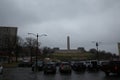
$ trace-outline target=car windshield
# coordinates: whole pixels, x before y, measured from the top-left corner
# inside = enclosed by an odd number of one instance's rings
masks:
[[[42,62],[37,62],[38,64],[42,64],[44,62],[40,61]]]
[[[120,61],[111,61],[110,63],[114,65],[114,64],[119,65],[120,65]]]

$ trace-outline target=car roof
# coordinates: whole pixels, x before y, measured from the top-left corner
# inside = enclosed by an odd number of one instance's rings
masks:
[[[55,64],[55,62],[47,62],[44,64]]]
[[[61,64],[71,64],[68,62],[61,62]]]

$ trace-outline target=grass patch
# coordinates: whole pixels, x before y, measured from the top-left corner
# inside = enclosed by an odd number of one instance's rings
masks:
[[[14,62],[10,63],[3,63],[3,67],[8,68],[17,67],[18,65],[18,63]]]
[[[94,58],[94,55],[90,53],[54,53],[50,55],[51,58],[63,60],[67,59],[68,60],[81,60],[90,59]]]

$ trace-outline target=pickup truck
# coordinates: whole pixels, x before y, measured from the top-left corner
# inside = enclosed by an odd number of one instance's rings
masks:
[[[105,71],[105,73],[108,77],[110,73],[115,73],[120,74],[120,61],[109,61],[109,62],[101,66],[101,69],[104,73]]]

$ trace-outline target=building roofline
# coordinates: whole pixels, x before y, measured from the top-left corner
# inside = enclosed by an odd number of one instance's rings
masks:
[[[17,28],[19,27],[7,26],[0,26],[0,28]]]

